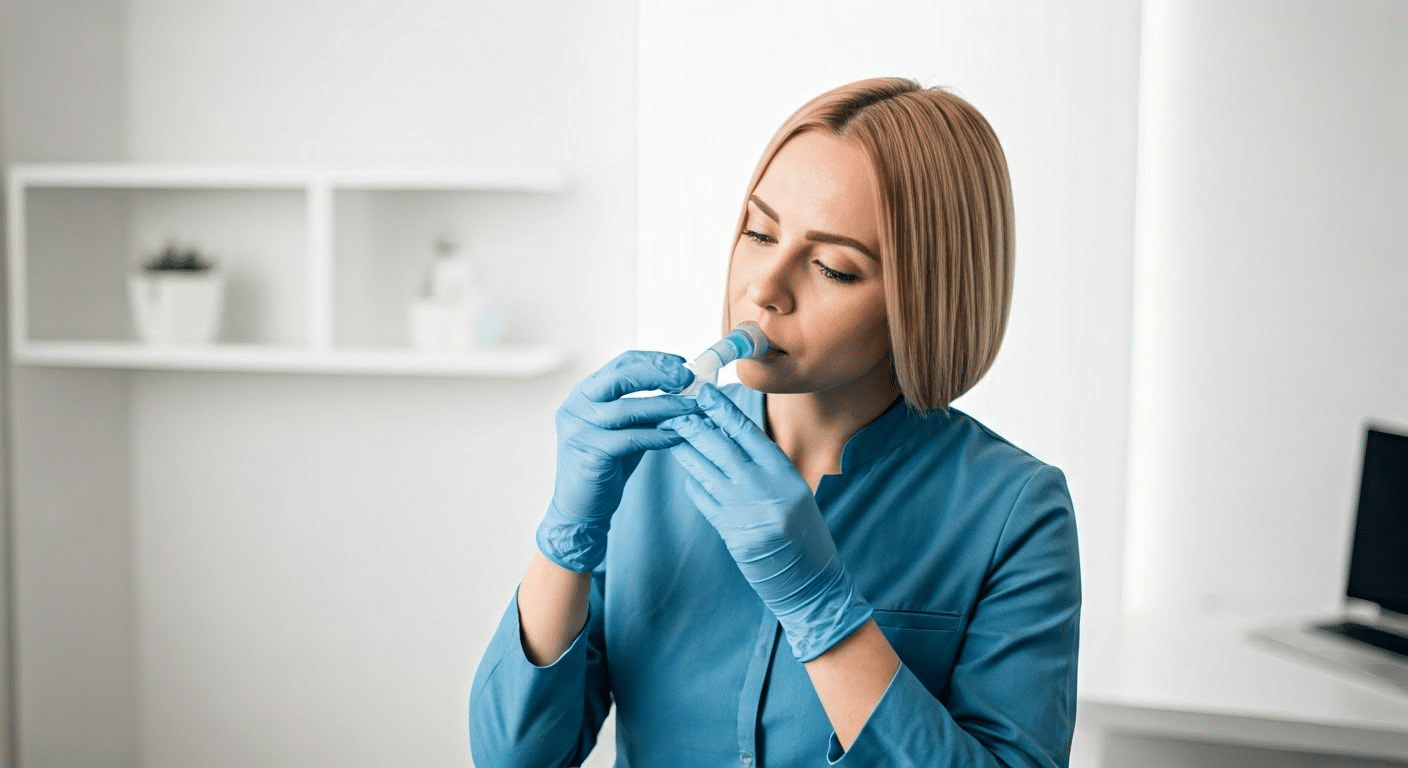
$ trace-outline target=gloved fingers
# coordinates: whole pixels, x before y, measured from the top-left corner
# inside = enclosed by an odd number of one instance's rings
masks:
[[[686,478],[685,492],[687,496],[703,514],[707,520],[713,521],[716,512],[720,505],[708,492],[695,477],[690,476]]]
[[[600,454],[614,462],[617,458],[646,451],[669,448],[684,441],[683,438],[673,432],[652,427],[634,427],[608,430],[592,433],[586,439],[574,438],[571,442],[586,450]]]
[[[670,395],[661,395],[656,397],[628,398],[599,402],[583,397],[572,397],[564,407],[564,412],[586,423],[599,428],[611,430],[639,426],[652,426],[671,418],[700,410],[695,398]]]
[[[712,384],[704,383],[696,394],[695,398],[704,414],[754,462],[761,463],[786,460],[786,456],[772,439],[735,404]]]
[[[684,366],[685,358],[668,353],[633,350],[621,354],[579,384],[576,391],[591,401],[602,402],[615,400],[629,393],[658,390],[677,393],[693,382],[693,373]]]
[[[690,476],[690,480],[698,484],[701,491],[715,504],[719,504],[718,490],[728,486],[730,482],[726,475],[692,445],[683,440],[669,449],[671,454],[681,466]]]
[[[680,435],[702,457],[731,481],[739,481],[756,469],[747,453],[709,418],[699,414],[689,414],[664,422],[668,427]]]

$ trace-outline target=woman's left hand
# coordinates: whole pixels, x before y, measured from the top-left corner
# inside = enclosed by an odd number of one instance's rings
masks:
[[[685,491],[721,536],[745,578],[780,621],[797,658],[805,663],[825,652],[869,620],[873,609],[857,591],[843,564],[811,490],[784,452],[728,398],[714,386],[705,384],[696,396],[704,414],[689,414],[664,421],[658,426],[674,431],[686,441],[668,449],[691,476]]]

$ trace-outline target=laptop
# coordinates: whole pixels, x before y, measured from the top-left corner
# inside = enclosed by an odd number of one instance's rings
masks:
[[[1311,660],[1395,687],[1408,696],[1408,435],[1370,424],[1366,429],[1359,494],[1346,587],[1346,611],[1340,616],[1253,631],[1252,637]]]

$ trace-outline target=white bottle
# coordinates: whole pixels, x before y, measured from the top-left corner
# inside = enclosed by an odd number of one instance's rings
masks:
[[[420,351],[432,354],[454,354],[467,352],[479,345],[480,317],[483,313],[485,292],[477,265],[467,257],[457,253],[457,244],[447,238],[439,238],[435,244],[436,255],[427,275],[422,296],[415,300],[409,310],[409,322],[413,347]]]
[[[419,351],[434,355],[451,355],[469,351],[477,334],[473,319],[479,312],[474,304],[473,265],[455,253],[455,242],[440,237],[435,243],[435,256],[432,260],[419,296],[411,304],[407,319],[411,332],[411,345]]]
[[[474,303],[482,294],[477,265],[468,258],[455,252],[458,250],[457,244],[446,238],[439,238],[435,244],[436,257],[430,271],[429,290],[430,298],[450,304]]]

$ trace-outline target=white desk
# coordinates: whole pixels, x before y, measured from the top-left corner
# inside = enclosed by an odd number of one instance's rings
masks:
[[[1131,618],[1109,636],[1083,639],[1078,727],[1102,735],[1121,734],[1152,738],[1379,760],[1408,762],[1408,698],[1389,685],[1363,680],[1306,661],[1246,637],[1250,629],[1267,625],[1267,621],[1200,620],[1179,622]]]

